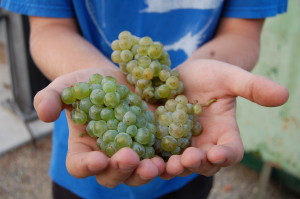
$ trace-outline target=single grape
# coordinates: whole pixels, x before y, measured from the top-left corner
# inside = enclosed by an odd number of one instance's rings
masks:
[[[142,158],[143,154],[144,156],[145,151],[145,147],[141,144],[137,142],[134,141],[132,145],[132,149],[137,153],[140,158]]]
[[[133,55],[131,51],[129,50],[122,50],[120,56],[121,60],[125,62],[128,62],[132,60],[133,59]]]
[[[114,53],[111,54],[111,60],[116,63],[121,63],[122,62],[121,55],[121,51],[120,50],[116,50],[112,52]]]
[[[96,142],[96,144],[100,150],[105,151],[106,145],[106,143],[101,139],[103,138],[98,138]]]
[[[100,120],[98,121],[94,121],[93,128],[94,126],[94,130],[93,132],[95,136],[102,138],[103,134],[108,130],[108,126],[106,122],[104,120]]]
[[[166,101],[165,105],[165,109],[170,112],[174,112],[176,109],[177,103],[178,102],[173,99],[170,99]]]
[[[150,58],[147,56],[142,56],[137,60],[138,62],[138,66],[142,67],[143,68],[147,68],[151,63],[151,58]]]
[[[155,43],[151,45],[148,49],[148,54],[151,59],[158,59],[162,54],[162,45],[158,43]]]
[[[84,98],[89,96],[90,92],[89,88],[89,84],[84,82],[78,82],[74,84],[73,88],[75,97],[80,100]]]
[[[146,146],[145,148],[145,152],[143,156],[141,157],[144,159],[150,159],[154,157],[155,156],[155,152],[153,147],[149,146]]]
[[[166,126],[169,126],[172,122],[172,118],[169,114],[165,113],[164,113],[160,115],[159,114],[158,120],[159,124]]]
[[[192,134],[193,136],[197,136],[201,134],[203,129],[202,130],[202,126],[200,122],[196,121],[194,124],[193,128],[192,129]]]
[[[188,114],[182,110],[177,110],[173,112],[172,115],[172,120],[173,122],[183,124],[187,122],[188,120]]]
[[[180,82],[178,78],[174,76],[170,76],[166,81],[166,85],[171,89],[177,89],[179,85],[179,81]]]
[[[177,138],[181,138],[184,134],[184,132],[183,125],[178,123],[171,123],[169,127],[169,133],[172,137]]]
[[[117,92],[119,93],[120,97],[120,99],[124,99],[128,94],[130,91],[128,87],[126,85],[120,84],[117,88]]]
[[[114,113],[113,109],[109,108],[103,108],[100,113],[100,115],[102,119],[102,120],[107,121],[114,118]]]
[[[111,119],[107,121],[107,128],[110,130],[117,130],[119,122],[117,119]]]
[[[158,76],[161,81],[165,82],[170,76],[170,72],[166,70],[162,70],[159,72],[159,76]]]
[[[170,136],[166,136],[162,138],[161,141],[161,145],[162,149],[168,152],[172,152],[173,151],[177,148],[178,144],[177,140],[174,137]]]
[[[154,75],[152,69],[150,68],[146,68],[145,70],[144,68],[143,74],[143,78],[145,78],[147,80],[151,80],[152,79]]]
[[[109,142],[111,143],[106,143],[105,148],[105,152],[108,157],[110,157],[114,155],[117,151],[117,149],[114,142]]]
[[[122,122],[119,122],[117,126],[117,130],[119,133],[124,132],[126,132],[127,128],[128,128],[126,124]]]
[[[85,112],[79,109],[73,109],[71,112],[71,117],[74,123],[77,124],[82,125],[80,124],[85,124],[87,121],[87,116]]]
[[[114,141],[115,138],[118,134],[119,133],[115,130],[109,130],[104,133],[102,138],[104,142],[108,143]]]
[[[104,99],[104,103],[107,107],[112,108],[114,108],[119,105],[120,101],[120,97],[118,93],[116,92],[108,92],[110,93],[106,93]]]
[[[168,86],[164,84],[162,85],[161,85],[156,89],[158,90],[156,90],[159,97],[162,98],[167,98],[170,94],[170,90]]]
[[[63,103],[67,104],[71,104],[75,102],[76,100],[76,98],[74,92],[73,87],[68,87],[64,89],[61,94],[61,99],[63,102]]]
[[[193,104],[193,113],[197,115],[200,115],[202,113],[202,109],[201,105],[200,105],[196,103],[197,104]]]
[[[131,111],[127,111],[129,112],[126,112],[123,118],[123,122],[128,126],[134,124],[135,124],[135,123],[137,119],[136,115]]]
[[[112,92],[116,92],[117,90],[118,84],[116,82],[108,81],[106,82],[102,85],[102,87],[104,92],[107,93]]]
[[[131,147],[132,143],[132,139],[131,136],[126,133],[120,133],[116,135],[114,140],[115,144],[115,145],[118,150],[125,147]]]
[[[131,125],[127,127],[126,132],[128,134],[132,137],[135,137],[137,133],[138,128],[134,125]]]
[[[93,138],[96,138],[97,137],[94,132],[95,132],[95,122],[97,121],[92,120],[89,122],[88,123],[86,127],[86,131],[89,136]]]
[[[152,135],[148,129],[146,128],[139,128],[135,137],[135,140],[139,143],[145,145],[149,143],[150,143],[151,139],[151,135]]]
[[[93,74],[89,77],[89,81],[88,82],[90,85],[95,84],[101,84],[101,82],[103,78],[104,77],[100,74],[97,73]]]
[[[98,105],[102,105],[104,102],[105,92],[101,89],[96,89],[92,91],[90,95],[90,100],[93,104]]]
[[[89,112],[89,117],[93,120],[99,120],[101,119],[100,112],[103,110],[102,107],[103,109],[102,105],[94,105],[90,107]]]
[[[145,45],[148,46],[152,44],[153,43],[153,39],[152,41],[151,37],[145,36],[146,37],[142,37],[139,41],[140,46],[141,45]]]
[[[114,51],[118,50],[121,51],[122,50],[119,45],[119,40],[115,40],[111,43],[111,47]]]

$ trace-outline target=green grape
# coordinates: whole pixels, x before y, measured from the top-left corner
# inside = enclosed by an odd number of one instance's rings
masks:
[[[136,141],[141,144],[145,145],[149,143],[150,143],[151,139],[151,135],[152,135],[148,129],[146,128],[139,128],[135,137],[134,136],[135,140]]]
[[[129,111],[129,106],[124,104],[119,104],[114,110],[114,114],[115,118],[116,118],[121,121],[122,121],[125,114],[125,113]]]
[[[75,83],[73,87],[74,95],[76,98],[77,99],[81,100],[82,99],[89,96],[90,92],[89,88],[89,84],[84,82],[78,82],[76,83]]]
[[[170,136],[166,136],[162,138],[161,141],[161,145],[162,149],[168,152],[172,152],[173,151],[177,148],[178,144],[177,140],[174,137]]]
[[[132,39],[134,44],[136,45],[140,43],[139,42],[140,38],[134,35],[132,35]]]
[[[89,122],[88,123],[86,127],[86,131],[89,136],[93,138],[96,138],[97,137],[94,132],[95,130],[95,122],[97,121],[92,120]]]
[[[71,117],[74,123],[77,124],[84,124],[86,123],[88,118],[87,117],[86,113],[83,111],[79,109],[73,109],[71,112]]]
[[[179,80],[180,75],[178,71],[176,70],[171,70],[171,76],[174,76],[178,78]]]
[[[119,122],[117,126],[117,130],[119,133],[126,132],[127,128],[128,128],[126,124],[122,122]]]
[[[101,89],[102,91],[102,85],[95,83],[92,84],[91,83],[89,88],[91,92],[96,89]]]
[[[63,103],[67,104],[71,104],[75,102],[76,100],[76,98],[74,92],[73,87],[68,87],[64,89],[61,94],[61,99]]]
[[[121,51],[120,50],[116,50],[112,52],[114,53],[111,54],[111,60],[116,63],[121,63],[122,62],[121,55]]]
[[[105,151],[106,145],[106,143],[101,139],[103,138],[98,138],[96,142],[96,144],[100,150]]]
[[[132,149],[137,153],[140,158],[142,158],[143,154],[144,156],[145,151],[145,147],[137,142],[134,141],[132,145]]]
[[[93,74],[89,77],[89,81],[88,82],[90,85],[95,84],[101,84],[101,82],[103,78],[104,77],[100,74],[97,73]]]
[[[177,95],[182,94],[184,91],[184,86],[182,82],[179,82],[179,85],[177,89],[176,88]]]
[[[132,54],[135,55],[137,54],[137,50],[139,46],[140,45],[134,44],[131,49]]]
[[[187,113],[189,114],[193,114],[193,104],[188,103],[186,106],[187,106]]]
[[[143,76],[144,69],[143,68],[138,66],[138,67],[133,68],[132,72],[132,76],[137,79],[141,79]]]
[[[165,107],[166,106],[158,106],[156,109],[156,114],[159,115],[164,114],[162,113],[167,113],[167,111]],[[169,101],[165,102],[168,103],[168,102]]]
[[[146,111],[145,116],[145,117],[147,121],[147,122],[154,123],[156,122],[156,117],[154,113],[155,112],[150,111]]]
[[[152,70],[153,74],[154,77],[158,77],[159,75],[160,70],[161,72],[161,66],[160,62],[156,61],[158,60],[153,60],[149,66],[150,69]]]
[[[111,43],[111,47],[114,51],[119,50],[120,52],[121,49],[119,45],[119,40],[115,40]]]
[[[148,107],[147,103],[144,101],[142,101],[140,105],[140,107],[143,112],[147,111]]]
[[[140,45],[144,45],[148,46],[154,43],[153,42],[153,41],[150,37],[146,36],[141,38],[140,37],[139,43]]]
[[[126,133],[120,133],[116,135],[114,140],[115,144],[115,145],[118,150],[125,147],[131,147],[133,141],[132,140],[131,136]]]
[[[140,79],[136,82],[136,86],[140,89],[144,89],[150,85],[150,81],[149,81],[145,79]]]
[[[143,56],[139,57],[137,61],[138,61],[138,66],[142,67],[143,68],[147,68],[151,63],[151,58],[150,58],[147,56]]]
[[[129,104],[131,105],[135,105],[140,106],[142,102],[142,100],[140,96],[134,93],[129,93],[127,97],[128,101],[129,99]]]
[[[193,113],[197,115],[200,115],[202,112],[202,106],[198,104],[193,104]]]
[[[105,92],[101,89],[96,89],[92,91],[90,95],[90,99],[93,104],[98,105],[102,105],[104,102]]]
[[[161,81],[165,82],[170,76],[170,72],[166,70],[162,70],[160,71],[158,76]]]
[[[126,68],[126,69],[129,73],[133,73],[132,72],[135,67],[138,67],[138,61],[136,60],[131,60],[131,61],[127,63]]]
[[[128,74],[126,77],[127,82],[132,85],[134,85],[135,84],[132,74]]]
[[[183,149],[187,148],[190,144],[190,141],[186,138],[182,137],[178,139],[177,138],[178,146],[182,149]]]
[[[97,121],[94,121],[93,128],[94,126],[94,130],[93,132],[95,136],[102,138],[103,134],[108,130],[108,125],[105,121],[101,120]]]
[[[141,108],[135,105],[131,105],[133,106],[130,106],[130,111],[132,111],[136,116],[140,116],[142,113],[142,112]]]
[[[126,112],[123,118],[123,122],[128,126],[136,123],[137,118],[135,114],[131,111],[127,111],[129,112]]]
[[[155,152],[153,147],[149,146],[145,147],[145,152],[143,156],[141,157],[144,159],[150,159],[154,157],[155,156]]]
[[[114,108],[119,105],[120,101],[120,97],[118,93],[116,92],[108,92],[110,93],[106,93],[104,99],[104,103],[107,107],[112,108]]]
[[[107,93],[112,92],[116,92],[117,90],[118,84],[115,82],[110,81],[103,83],[102,87],[104,92]]]
[[[143,78],[147,80],[151,80],[152,79],[154,75],[152,69],[150,68],[146,68],[145,70],[144,68],[143,74]]]
[[[136,126],[140,128],[145,127],[147,123],[146,118],[143,116],[138,116],[136,120]]]
[[[94,104],[91,102],[89,97],[87,97],[85,98],[81,100],[80,99],[79,105],[79,109],[83,111],[87,114],[89,113],[89,111],[90,107]]]
[[[117,151],[117,149],[114,142],[109,142],[111,143],[106,143],[105,150],[106,155],[110,157],[114,155]]]
[[[183,136],[184,134],[184,132],[183,125],[178,123],[171,123],[169,127],[169,133],[172,137],[177,138],[179,138]]]
[[[156,138],[157,137],[153,134],[151,134],[151,138],[149,142],[146,146],[153,146],[155,142]]]
[[[180,82],[178,78],[174,76],[170,76],[166,81],[166,85],[171,89],[177,89],[179,85],[179,81]]]
[[[107,121],[107,126],[109,130],[117,130],[119,122],[117,119],[111,119]]]
[[[171,117],[166,113],[162,113],[164,114],[159,115],[158,120],[159,124],[163,125],[168,126],[170,125],[172,121],[172,117]]]
[[[115,138],[118,134],[119,133],[115,130],[109,130],[105,132],[102,137],[103,141],[107,143],[114,141]]]
[[[176,109],[177,103],[178,102],[173,99],[170,99],[166,101],[165,105],[165,109],[170,112],[174,112]]]
[[[103,109],[102,110],[102,105],[94,105],[90,107],[89,112],[89,117],[93,120],[99,120],[101,119],[100,114],[100,113]]]
[[[114,118],[114,113],[113,109],[109,108],[103,108],[100,113],[100,115],[102,119],[102,120],[107,121]]]
[[[172,118],[173,122],[183,124],[187,122],[188,120],[188,114],[182,110],[177,110],[172,113]]]
[[[156,139],[154,144],[153,147],[157,155],[158,154],[162,154],[163,152],[163,150],[161,146],[161,140],[160,139]]]
[[[148,54],[151,59],[158,59],[162,54],[162,45],[159,43],[155,43],[151,45],[148,49]]]
[[[192,129],[192,134],[193,136],[197,136],[201,134],[203,129],[201,123],[197,121],[194,123],[194,125]]]
[[[121,60],[125,62],[128,62],[132,60],[133,59],[133,55],[131,51],[129,50],[122,50],[120,56]]]
[[[148,46],[146,45],[139,45],[137,48],[137,54],[135,55],[143,56],[147,56],[148,52]]]
[[[170,153],[173,155],[179,155],[181,153],[181,149],[178,145],[175,149],[176,150],[174,150]]]
[[[110,76],[105,76],[104,78],[103,76],[102,83],[101,81],[102,85],[106,83],[107,82],[113,82],[118,83],[116,79],[114,77]]]
[[[188,108],[187,104],[177,103],[176,108],[176,110],[180,110],[186,112],[184,113],[188,113]]]
[[[159,124],[157,127],[156,137],[159,139],[161,139],[166,136],[169,135],[169,130],[168,126],[163,125]]]
[[[151,132],[149,133],[156,134],[157,129],[156,125],[155,125],[152,123],[148,122],[146,125],[146,128]]]
[[[118,38],[120,40],[127,40],[132,38],[132,34],[128,31],[123,31],[119,33]]]
[[[127,127],[126,132],[128,134],[132,137],[135,137],[137,133],[137,129],[138,130],[136,126],[135,125],[131,125]]]
[[[168,86],[164,84],[162,86],[161,84],[158,88],[157,86],[157,90],[156,90],[159,97],[162,98],[167,98],[170,94],[170,90]]]
[[[154,91],[153,87],[149,87],[145,88],[145,89],[142,94],[143,97],[149,99],[153,98],[154,96]]]
[[[128,94],[130,91],[128,87],[126,85],[120,84],[117,88],[117,92],[119,93],[120,97],[120,99],[124,99]]]
[[[119,41],[119,45],[122,50],[130,50],[133,44],[133,42],[131,38],[127,38],[126,40],[125,38],[120,40]]]

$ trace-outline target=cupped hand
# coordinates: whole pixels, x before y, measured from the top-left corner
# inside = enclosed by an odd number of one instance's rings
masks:
[[[185,94],[191,102],[197,101],[202,104],[204,104],[212,99],[218,99],[208,107],[204,107],[203,114],[198,118],[203,126],[203,131],[201,135],[197,137],[193,137],[192,146],[188,148],[180,155],[175,155],[171,156],[166,165],[166,171],[163,175],[164,178],[170,178],[174,176],[185,176],[191,173],[198,173],[206,176],[210,176],[214,174],[222,167],[230,166],[239,162],[243,156],[244,150],[236,119],[236,97],[240,96],[260,105],[270,107],[283,105],[287,100],[289,95],[287,89],[268,79],[260,76],[255,75],[236,66],[217,61],[209,60],[191,60],[181,64],[177,69],[185,86]]]
[[[127,84],[124,76],[119,69],[113,67],[108,68],[92,68],[79,70],[59,77],[52,82],[47,87],[36,94],[34,101],[34,106],[40,119],[46,122],[53,122],[58,118],[62,110],[65,108],[67,117],[69,130],[68,149],[66,164],[69,173],[75,177],[82,178],[95,175],[98,182],[100,184],[107,187],[115,187],[121,183],[124,183],[131,186],[136,186],[148,183],[148,182],[165,171],[165,163],[161,158],[157,157],[140,161],[138,155],[131,148],[124,148],[119,151],[109,158],[102,152],[98,148],[96,145],[96,140],[84,134],[84,136],[80,138],[79,134],[85,132],[85,126],[73,123],[70,117],[70,107],[63,105],[60,99],[60,94],[64,88],[68,87],[77,82],[87,82],[89,77],[94,73],[98,73],[104,76],[113,76],[122,84]]]

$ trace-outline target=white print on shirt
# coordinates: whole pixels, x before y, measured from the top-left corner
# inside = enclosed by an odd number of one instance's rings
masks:
[[[106,44],[106,45],[110,46],[111,44],[109,40],[107,38],[105,34],[98,23],[98,20],[97,20],[95,12],[94,7],[91,2],[90,0],[86,0],[85,2],[88,13],[90,16],[92,21],[97,29],[98,32],[101,36],[103,40]],[[104,3],[104,1],[101,2]]]
[[[163,48],[168,51],[172,50],[175,51],[181,50],[185,52],[185,54],[189,57],[198,47],[205,39],[205,34],[213,22],[215,18],[215,14],[213,11],[212,16],[207,22],[205,26],[195,34],[194,33],[194,36],[192,32],[189,32],[177,41],[175,43],[168,45],[167,45]]]
[[[146,5],[149,6],[140,12],[153,13],[163,13],[168,12],[172,10],[183,9],[214,9],[218,7],[223,1],[224,0],[145,0]]]

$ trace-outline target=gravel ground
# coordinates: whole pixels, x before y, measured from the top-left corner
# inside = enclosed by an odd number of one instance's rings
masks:
[[[22,146],[1,156],[0,157],[0,199],[51,199],[51,182],[48,176],[48,171],[51,148],[51,136],[47,136],[36,141],[36,147],[29,143]],[[255,172],[241,165],[237,165],[235,166],[222,169],[215,177],[215,182],[214,187],[210,195],[209,199],[255,199],[255,196],[258,191],[258,174]],[[289,192],[281,186],[276,183],[271,181],[269,185],[265,198],[270,199],[299,199],[299,197]]]

